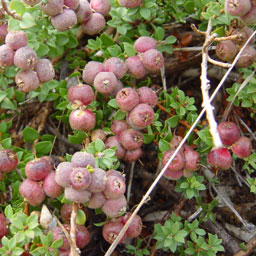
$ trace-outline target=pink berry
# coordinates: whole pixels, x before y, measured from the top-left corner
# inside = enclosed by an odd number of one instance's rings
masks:
[[[119,4],[124,7],[129,8],[135,8],[139,6],[140,6],[140,4],[144,1],[142,0],[131,0],[133,1],[129,0],[118,0]]]
[[[110,170],[109,169],[106,173],[107,178],[109,176],[115,176],[120,178],[125,182],[126,181],[125,176],[125,174],[123,174],[120,172],[113,169]]]
[[[10,149],[0,149],[0,172],[3,172],[8,173],[12,171],[17,167],[18,163],[18,159],[15,153]]]
[[[117,104],[120,109],[121,110],[125,112],[131,111],[139,102],[139,98],[138,94],[135,89],[134,89],[130,87],[126,87],[128,88],[124,88],[118,92],[116,96],[116,100]]]
[[[116,199],[107,199],[103,205],[102,207],[102,211],[108,216],[111,218],[117,217],[119,215],[124,212],[125,212],[127,203],[126,199],[124,195],[122,195]]]
[[[210,165],[215,167],[218,168],[225,170],[225,169],[229,169],[232,163],[232,158],[230,152],[225,148],[217,148],[219,149],[214,149],[208,153],[207,160]]]
[[[240,67],[245,68],[243,67],[248,67],[254,63],[256,56],[256,51],[253,46],[249,46],[251,45],[247,46],[246,47],[243,51],[236,64],[236,67]]]
[[[107,177],[107,181],[106,186],[104,192],[105,197],[108,199],[116,199],[118,198],[125,193],[126,187],[125,183],[123,179],[116,176],[113,176],[111,175]]]
[[[248,25],[254,25],[256,22],[256,7],[254,4],[250,10],[250,11],[243,16],[241,18],[244,23]]]
[[[14,62],[14,52],[10,47],[5,44],[4,44],[0,46],[0,66],[7,67],[12,66]]]
[[[152,50],[148,50],[142,54],[142,58],[141,60],[143,65],[147,70],[152,71],[159,71],[164,64],[164,59],[162,53],[155,49],[150,49]]]
[[[88,204],[88,208],[92,209],[96,209],[99,208],[105,203],[106,199],[103,193],[101,192],[96,192],[98,193],[93,193]]]
[[[249,12],[252,7],[251,2],[250,0],[226,0],[225,3],[225,8],[226,12],[230,14],[230,15],[237,16],[242,16]]]
[[[5,39],[5,41],[6,45],[7,45],[14,50],[16,50],[22,47],[23,47],[27,46],[28,40],[25,32],[20,30],[21,31],[10,31],[7,35]]]
[[[60,210],[60,214],[61,218],[64,223],[69,223],[70,221],[70,219],[72,211],[72,204],[63,204]]]
[[[41,183],[32,180],[26,179],[20,184],[19,191],[20,194],[30,205],[35,206],[39,205],[44,201],[45,197],[46,197]]]
[[[173,160],[169,165],[167,169],[170,171],[179,171],[183,168],[185,164],[185,160],[184,155],[180,150],[176,155]],[[173,154],[175,150],[171,149],[167,151],[163,154],[162,160],[162,164],[165,166]]]
[[[192,149],[193,148],[185,144],[184,147],[184,153],[185,159],[184,170],[187,171],[194,171],[198,169],[199,167],[200,157],[199,153]]]
[[[51,171],[46,177],[43,182],[43,187],[44,191],[47,196],[52,198],[56,198],[62,194],[63,192],[63,187],[58,184],[57,183],[55,180],[56,173],[53,171]]]
[[[84,33],[88,35],[95,35],[101,32],[104,28],[106,24],[106,23],[105,19],[103,15],[99,13],[92,13],[89,19],[86,21],[82,23],[82,28]]]
[[[120,232],[123,227],[123,224],[119,222],[108,221],[103,227],[102,233],[104,238],[108,243],[112,244]],[[119,242],[119,244],[123,242],[126,237],[126,234],[124,234],[124,235]]]
[[[227,41],[223,41],[219,42],[217,46],[216,47],[216,54],[218,57],[220,59],[224,61],[232,62],[238,52],[238,49],[232,40],[225,40]]]
[[[105,144],[106,148],[110,148],[111,147],[116,146],[116,155],[118,159],[123,159],[125,155],[126,151],[121,144],[120,139],[118,136],[111,136],[106,139]]]
[[[222,143],[226,145],[231,145],[238,140],[240,136],[240,132],[236,124],[232,122],[221,122],[222,123],[218,124],[218,127],[217,127]]]
[[[139,236],[142,230],[142,220],[140,216],[136,214],[133,219],[126,232],[126,234],[128,237],[135,238]],[[125,225],[127,221],[128,221],[132,214],[133,213],[128,212],[123,216],[121,218],[121,222],[124,226]]]
[[[39,80],[41,83],[45,83],[51,81],[55,76],[55,71],[52,64],[50,60],[46,59],[39,59],[35,67],[35,70],[39,79]]]
[[[89,172],[86,168],[78,167],[74,168],[70,176],[71,186],[75,189],[79,189],[77,190],[88,188],[91,182],[91,176]]]
[[[32,49],[26,46],[20,48],[15,52],[14,59],[14,64],[18,67],[24,70],[26,70],[34,68],[36,64],[38,59],[37,58],[36,52]]]
[[[94,92],[90,86],[88,85],[79,83],[81,84],[74,86],[73,86],[69,88],[68,93],[68,99],[71,103],[79,105],[79,106],[86,105],[90,104],[93,100],[94,98]]]
[[[64,9],[63,12],[55,16],[51,19],[51,22],[54,28],[57,30],[62,32],[70,29],[74,27],[77,23],[77,17],[75,12],[71,9]]]
[[[119,58],[115,57],[112,57],[105,61],[104,65],[105,71],[109,72],[113,72],[118,79],[124,78],[123,77],[126,73],[127,72],[127,68],[124,62]]]
[[[79,2],[81,1],[77,0],[64,0],[64,5],[68,6],[70,9],[75,10],[79,7]]]
[[[64,232],[60,226],[56,226],[53,230],[53,239],[54,241],[60,239],[64,240],[63,241],[62,245],[57,249],[65,250],[69,250],[70,249],[70,245],[66,236]],[[64,224],[63,226],[67,231],[69,234],[70,230],[70,225],[68,224]]]
[[[41,3],[41,9],[46,15],[51,16],[55,16],[63,12],[64,0],[48,0],[46,3],[44,2]]]
[[[167,169],[164,174],[164,177],[170,180],[176,180],[180,179],[183,175],[183,170],[175,171],[171,171],[168,169]]]
[[[157,42],[154,38],[145,36],[143,36],[139,37],[135,42],[134,47],[135,48],[137,52],[143,53],[147,51],[152,49],[156,49],[157,47]]]
[[[71,159],[72,166],[75,167],[79,167],[86,168],[89,164],[91,167],[95,167],[95,159],[93,155],[84,151],[80,151],[75,153],[74,154]]]
[[[1,24],[0,27],[0,42],[4,42],[7,34],[8,34],[8,25],[6,24]]]
[[[0,240],[1,240],[3,236],[7,236],[8,232],[7,223],[7,221],[5,217],[1,212],[0,214]]]
[[[106,140],[106,136],[105,132],[101,129],[95,129],[97,130],[93,130],[91,134],[91,141],[96,141],[98,139],[102,140],[104,142]]]
[[[89,244],[90,240],[90,235],[86,227],[82,225],[77,225],[76,228],[76,243],[77,247],[81,249],[85,247],[85,246]]]
[[[70,125],[73,130],[80,130],[84,131],[93,129],[96,123],[96,121],[95,114],[91,111],[87,109],[79,109],[77,110],[73,110],[70,115],[69,117],[69,121]]]
[[[28,5],[33,6],[41,2],[41,0],[23,0],[24,3]]]
[[[34,90],[37,89],[40,84],[40,82],[36,72],[32,70],[21,70],[16,74],[15,81],[20,91],[25,92],[29,92]]]
[[[111,130],[116,134],[114,135],[120,135],[122,131],[126,130],[129,127],[126,121],[122,120],[113,120],[111,127],[110,126]]]
[[[174,135],[171,140],[170,143],[170,145],[171,149],[175,150],[179,145],[183,139],[181,136]],[[183,146],[181,149],[183,153]]]
[[[87,21],[91,17],[92,13],[92,11],[88,1],[86,0],[82,0],[78,1],[80,2],[79,6],[76,12],[78,22],[81,23]]]
[[[69,162],[62,162],[57,166],[55,179],[56,183],[63,187],[69,187],[71,185],[70,176],[71,172],[73,171],[73,167],[71,163]]]
[[[252,145],[250,139],[246,137],[242,136],[233,144],[231,148],[233,152],[237,157],[242,158],[248,158],[250,156],[252,148]]]
[[[147,72],[141,61],[140,57],[138,56],[132,56],[126,59],[125,63],[130,74],[134,76],[136,79],[140,79],[144,77],[145,76]]]
[[[153,107],[157,104],[158,100],[158,98],[154,91],[152,89],[145,86],[142,87],[138,89],[137,88],[137,92],[139,96],[140,103],[145,103]]]
[[[237,38],[233,40],[234,43],[240,47],[244,44],[253,33],[254,31],[250,28],[246,26],[245,27],[233,30],[231,35],[237,35]],[[253,36],[253,38],[249,41],[248,45],[252,45],[253,44],[255,40],[255,36]]]
[[[127,129],[122,132],[121,133],[119,137],[120,139],[120,141],[123,147],[128,150],[134,150],[142,146],[143,142],[143,138],[142,134],[138,131],[133,129]]]
[[[88,202],[89,201],[91,196],[91,192],[87,190],[78,190],[71,187],[66,187],[64,193],[66,199],[70,201],[83,204]]]
[[[141,157],[142,153],[143,153],[141,148],[138,148],[134,150],[128,150],[126,153],[124,158],[125,162],[131,163],[137,160]]]
[[[95,168],[93,172],[91,174],[91,182],[89,188],[88,186],[88,190],[94,193],[101,192],[105,189],[107,180],[106,172],[103,169],[99,168]]]
[[[59,254],[57,255],[62,256],[69,256],[70,254],[70,250],[66,250],[58,249]]]
[[[44,179],[50,173],[51,169],[51,167],[47,160],[40,158],[39,159],[35,159],[28,162],[25,167],[25,171],[27,178],[32,180],[39,181]]]
[[[91,85],[93,85],[93,80],[94,82],[95,77],[99,72],[103,72],[105,71],[104,66],[102,63],[94,61],[89,61],[85,66],[83,71],[82,78],[85,82]]]
[[[108,15],[111,8],[110,0],[91,0],[90,3],[91,8],[96,12],[97,12],[103,15],[103,16],[107,16]]]

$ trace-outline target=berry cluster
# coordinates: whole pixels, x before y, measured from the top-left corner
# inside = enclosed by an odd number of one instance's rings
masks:
[[[240,136],[240,133],[238,128],[236,124],[232,122],[223,122],[218,125],[218,131],[223,144],[230,148],[236,156],[243,159],[249,157],[251,153],[251,149],[252,147],[250,139],[246,137],[242,136]],[[210,152],[209,153],[207,159],[208,163],[213,166],[220,169],[229,169],[232,163],[232,157],[228,149],[229,148],[224,147],[222,148],[214,149]]]
[[[25,173],[27,177],[21,184],[19,188],[20,195],[31,205],[34,206],[40,205],[44,200],[46,196],[53,198],[55,198],[62,194],[63,188],[55,182],[55,176],[56,174],[54,170],[54,161],[50,156],[45,156],[40,158],[32,160],[27,163],[25,167]]]
[[[9,173],[12,171],[17,167],[18,163],[18,159],[15,153],[10,149],[0,149],[0,180],[3,179],[5,173]]]
[[[165,177],[172,180],[176,180],[182,177],[182,176],[186,177],[190,177],[194,171],[198,170],[200,160],[200,156],[198,152],[197,152],[190,146],[186,144],[184,144],[184,145],[179,151],[176,155],[173,160],[169,165],[167,169],[164,174],[164,178]],[[171,149],[167,151],[163,154],[162,160],[162,164],[165,165],[173,154],[175,150],[178,146],[180,143],[182,139],[182,137],[178,136],[174,136],[171,141],[170,144]]]
[[[51,63],[48,59],[42,59],[38,60],[36,52],[32,49],[27,46],[28,40],[26,35],[24,31],[10,31],[7,35],[5,39],[5,44],[0,46],[0,65],[4,67],[8,67],[14,65],[21,69],[16,75],[15,81],[20,90],[24,92],[28,92],[34,90],[42,83],[48,82],[54,78],[55,74],[54,68]]]

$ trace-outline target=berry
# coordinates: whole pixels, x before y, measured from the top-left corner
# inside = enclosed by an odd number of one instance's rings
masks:
[[[111,93],[110,92],[109,96],[115,97],[119,90],[121,90],[123,87],[123,85],[121,81],[117,79],[117,82],[115,90]]]
[[[87,21],[91,17],[92,13],[92,11],[88,1],[86,0],[82,0],[78,1],[80,2],[79,6],[76,12],[78,22],[81,23]]]
[[[8,173],[12,171],[17,167],[18,163],[18,159],[15,153],[10,149],[0,149],[0,172],[3,172]]]
[[[89,20],[86,21],[82,23],[82,28],[84,33],[88,35],[95,35],[101,32],[104,28],[106,24],[106,22],[104,16],[99,13],[92,13],[89,19]]]
[[[217,148],[219,149],[214,149],[209,152],[207,158],[208,163],[212,166],[225,170],[225,169],[229,169],[232,163],[232,158],[230,152],[225,148]]]
[[[63,12],[52,18],[51,21],[52,24],[55,29],[62,32],[70,29],[76,25],[77,23],[77,17],[75,13],[72,9],[64,9]]]
[[[254,31],[250,28],[245,26],[241,29],[235,29],[233,30],[231,35],[235,35],[239,36],[237,38],[233,40],[234,43],[240,47],[244,44],[253,33]],[[253,38],[249,41],[248,45],[252,45],[253,44],[255,40],[255,36],[253,36]]]
[[[20,184],[19,191],[20,194],[30,205],[35,206],[39,205],[44,201],[45,197],[46,197],[41,183],[32,180],[26,179]]]
[[[89,165],[93,167],[95,167],[95,159],[93,155],[89,153],[80,151],[73,154],[73,155],[71,159],[72,166],[75,167],[80,167],[85,168]]]
[[[21,70],[16,74],[15,81],[17,85],[22,92],[29,92],[34,90],[39,87],[40,82],[36,72],[35,72],[32,70]]]
[[[134,47],[135,48],[137,52],[143,53],[147,51],[152,49],[156,49],[157,47],[157,42],[154,38],[145,36],[143,36],[139,37],[135,42]]]
[[[91,196],[91,192],[87,190],[78,190],[71,187],[67,187],[64,192],[65,198],[70,201],[83,204],[88,202],[89,201]]]
[[[175,150],[179,145],[183,139],[181,136],[174,135],[171,140],[170,143],[170,145],[171,149]],[[183,147],[181,149],[183,152]]]
[[[242,158],[248,158],[250,156],[252,148],[251,142],[249,138],[242,136],[233,144],[231,148],[233,152],[237,157]]]
[[[25,167],[25,172],[28,179],[38,181],[45,179],[46,177],[50,172],[51,171],[51,167],[48,161],[44,159],[40,158],[39,159],[35,159],[28,162]]]
[[[124,183],[125,181],[125,174],[123,174],[120,172],[113,169],[110,170],[109,169],[106,173],[107,178],[109,176],[115,176],[120,178],[123,179]]]
[[[129,0],[118,0],[119,4],[124,7],[129,8],[135,8],[139,6],[140,6],[140,4],[144,1],[142,0],[131,0],[133,1]]]
[[[167,169],[164,174],[164,177],[170,180],[177,180],[181,178],[183,174],[183,170],[175,171],[171,171]]]
[[[241,18],[244,23],[248,25],[254,25],[256,22],[256,6],[253,6],[250,11],[243,16]]]
[[[90,86],[88,85],[79,83],[81,84],[74,86],[73,86],[69,88],[68,93],[68,99],[71,103],[79,105],[79,106],[86,105],[90,104],[93,100],[94,98],[94,92]]]
[[[103,64],[99,62],[93,61],[89,61],[85,66],[83,71],[82,78],[85,82],[91,85],[93,85],[94,80],[96,75],[100,72],[104,72],[105,70]]]
[[[96,123],[96,121],[95,114],[91,111],[87,109],[79,109],[77,110],[73,110],[70,115],[69,117],[69,121],[70,125],[73,130],[80,130],[84,131],[93,129]]]
[[[125,62],[126,65],[128,70],[132,76],[133,75],[136,79],[140,79],[143,78],[146,74],[147,72],[143,65],[139,56],[132,56],[128,58],[127,58]]]
[[[61,256],[69,256],[70,254],[70,250],[64,250],[58,249],[59,253],[58,255]]]
[[[35,51],[30,48],[26,46],[20,48],[15,52],[14,59],[14,64],[18,67],[24,70],[28,70],[29,69],[34,68],[37,62],[37,56]]]
[[[89,188],[88,186],[88,190],[94,193],[101,192],[105,189],[107,180],[106,172],[103,169],[99,168],[95,168],[93,172],[91,174],[91,182]]]
[[[28,40],[25,32],[23,31],[10,31],[7,35],[5,39],[5,44],[14,50],[20,49],[19,48],[27,46]]]
[[[93,130],[91,134],[91,141],[93,141],[93,142],[97,140],[98,139],[102,140],[104,142],[106,140],[106,136],[105,132],[101,129],[95,129],[97,130]]]
[[[126,73],[127,72],[127,68],[124,62],[119,58],[115,57],[112,57],[105,61],[104,65],[105,71],[109,72],[113,72],[118,79],[124,78],[123,77]]]
[[[198,169],[198,164],[200,161],[200,157],[199,153],[192,149],[193,148],[185,144],[184,147],[184,154],[185,158],[184,171],[194,171]]]
[[[1,24],[0,27],[0,42],[4,42],[6,37],[8,33],[8,26],[5,24]]]
[[[1,212],[0,215],[0,240],[1,240],[3,236],[7,236],[8,232],[8,229],[6,224],[7,222],[5,217]]]
[[[135,238],[139,236],[141,232],[142,228],[142,220],[140,216],[136,214],[133,219],[126,232],[126,234],[128,237]],[[126,223],[129,219],[132,214],[133,213],[127,212],[127,213],[119,219],[124,226]]]
[[[119,198],[115,199],[107,199],[103,205],[102,207],[102,211],[108,216],[111,218],[117,217],[119,215],[124,212],[125,212],[127,203],[126,199],[124,195],[121,195]]]
[[[172,161],[169,165],[167,169],[167,170],[172,171],[181,171],[185,164],[185,160],[184,155],[180,150],[176,155]],[[162,160],[162,164],[165,166],[173,154],[175,150],[171,149],[167,151],[163,154]]]
[[[145,128],[153,122],[154,118],[154,112],[153,108],[150,105],[142,103],[140,104],[139,104],[130,112],[129,116],[129,120],[133,126],[138,127],[136,128],[141,129]]]
[[[41,2],[41,0],[23,0],[24,3],[28,5],[33,6]]]
[[[69,7],[70,9],[75,10],[79,7],[79,0],[64,0],[64,5]]]
[[[97,12],[103,15],[103,16],[107,16],[108,15],[111,8],[110,1],[111,0],[91,0],[90,3],[91,8],[96,12]]]
[[[225,3],[225,8],[226,12],[230,14],[230,15],[237,16],[242,16],[249,12],[252,6],[250,0],[226,0]]]
[[[71,186],[75,189],[83,189],[88,188],[91,182],[91,176],[89,172],[86,168],[78,167],[77,168],[73,168],[73,170],[70,176]]]
[[[142,58],[141,60],[143,65],[147,70],[152,71],[157,71],[161,69],[161,68],[164,64],[164,59],[162,53],[155,49],[150,49],[152,50],[148,50],[142,54]]]
[[[248,67],[254,63],[256,55],[256,51],[253,46],[246,46],[236,64],[236,67]]]
[[[135,89],[134,89],[130,87],[126,87],[128,88],[124,88],[118,92],[116,96],[116,100],[117,104],[120,109],[121,110],[125,112],[131,111],[137,104],[138,106],[139,100],[139,96]]]
[[[52,198],[56,198],[62,194],[63,192],[63,187],[58,184],[57,183],[55,180],[56,173],[53,171],[51,171],[46,177],[43,182],[43,187],[44,191],[47,196]]]
[[[233,60],[238,52],[238,49],[232,40],[227,40],[219,42],[217,46],[216,47],[216,54],[220,60],[227,61],[229,62],[233,61]]]
[[[82,225],[77,225],[76,228],[76,243],[77,247],[81,249],[85,247],[88,243],[89,245],[90,239],[90,235],[86,227]]]
[[[121,133],[119,139],[120,137],[120,141],[123,147],[128,150],[134,150],[142,146],[143,142],[143,138],[142,134],[138,131],[133,129],[127,129],[122,132]]]
[[[72,204],[63,204],[60,210],[60,214],[61,218],[64,223],[69,223],[70,221],[70,219],[72,211]]]
[[[222,143],[226,145],[231,145],[238,140],[240,136],[240,132],[236,124],[232,122],[221,122],[222,123],[218,124],[218,127],[217,127]]]
[[[151,106],[153,107],[157,104],[158,100],[158,98],[154,91],[152,89],[145,86],[142,87],[138,89],[137,88],[137,92],[139,96],[139,103],[146,103]]]
[[[0,46],[0,66],[7,67],[12,66],[14,61],[14,53],[12,49],[8,46],[5,44],[4,44]]]
[[[129,163],[133,162],[140,158],[143,152],[142,152],[141,148],[136,148],[138,149],[132,150],[127,151],[125,155],[124,160]]]
[[[122,120],[113,120],[111,127],[111,129],[115,134],[116,135],[120,135],[122,131],[126,130],[129,127],[126,121]]]
[[[45,2],[42,2],[41,5],[41,9],[46,15],[51,16],[55,16],[63,12],[63,10],[64,0],[47,0],[46,4]]]
[[[101,94],[105,95],[109,95],[114,91],[115,91],[117,84],[117,79],[114,73],[112,72],[99,72],[96,76],[93,84],[96,90],[100,92]]]
[[[88,208],[95,209],[99,208],[105,203],[106,199],[103,193],[99,192],[97,193],[93,193],[88,204]]]
[[[125,193],[126,187],[125,183],[123,179],[116,176],[110,175],[107,177],[107,181],[106,186],[104,192],[105,197],[109,199],[114,199],[118,198]]]
[[[57,166],[55,179],[56,183],[63,187],[69,187],[71,185],[70,176],[71,172],[73,171],[73,167],[71,163],[69,162],[62,162]]]
[[[106,139],[105,144],[106,148],[109,148],[114,146],[118,147],[116,149],[116,155],[118,159],[123,159],[126,153],[126,151],[121,144],[120,139],[118,136],[111,136]]]
[[[57,249],[68,250],[70,249],[70,245],[66,236],[61,227],[57,226],[53,229],[53,241],[60,239],[64,240],[63,241],[62,245]],[[68,232],[69,234],[70,229],[70,225],[68,224],[64,224],[63,226]]]
[[[55,71],[50,60],[46,59],[39,59],[35,67],[35,70],[39,79],[39,80],[41,83],[45,83],[51,81],[55,76]]]
[[[109,221],[108,222],[104,224],[102,232],[104,238],[108,243],[112,244],[120,232],[123,227],[123,224],[119,222],[115,222]],[[119,244],[123,242],[126,237],[126,235],[125,233],[119,242]]]
[[[51,167],[51,170],[55,170],[55,161],[54,157],[50,156],[44,156],[40,158],[43,159],[47,160]]]

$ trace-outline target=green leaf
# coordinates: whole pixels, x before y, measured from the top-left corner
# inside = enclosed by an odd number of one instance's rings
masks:
[[[179,117],[176,115],[174,116],[173,116],[166,120],[167,124],[172,128],[178,127],[177,126],[179,121]]]
[[[46,44],[40,43],[39,42],[39,46],[37,50],[36,51],[38,57],[40,58],[47,55],[50,49],[49,48]]]
[[[114,108],[117,109],[119,108],[117,104],[116,99],[112,99],[108,101],[108,105],[109,105]]]
[[[151,16],[151,13],[149,9],[147,8],[142,7],[142,8],[139,9],[140,13],[140,14],[145,20],[149,20]]]
[[[165,33],[164,29],[161,27],[157,27],[155,31],[155,36],[156,40],[161,41],[164,39]]]
[[[15,110],[17,109],[17,105],[15,101],[11,101],[9,98],[5,98],[2,103],[1,106],[2,108],[6,109]]]
[[[17,14],[22,15],[26,10],[26,9],[23,3],[19,0],[12,0],[9,7],[10,7],[10,10],[15,11]]]
[[[48,154],[50,151],[52,147],[52,142],[50,141],[41,141],[43,142],[38,142],[35,146],[36,151],[37,153]]]
[[[113,39],[109,36],[104,33],[103,32],[100,36],[100,38],[105,46],[109,47],[110,46],[114,45],[115,43]]]
[[[59,240],[55,240],[52,244],[51,247],[55,249],[57,249],[62,246],[63,242],[63,239],[57,239]]]
[[[25,230],[24,232],[25,236],[31,238],[29,239],[33,239],[35,235],[35,232],[32,230]]]
[[[174,44],[177,40],[177,38],[173,36],[170,36],[166,38],[165,41],[167,44]]]
[[[27,29],[32,27],[36,25],[34,18],[30,13],[26,12],[22,15],[22,20],[20,22],[20,27],[23,29]]]
[[[11,138],[7,138],[3,140],[2,141],[1,143],[4,148],[10,148],[12,144],[12,139]]]
[[[95,148],[97,152],[101,152],[105,149],[105,145],[103,141],[97,138],[97,140],[95,142]]]
[[[125,53],[129,56],[128,57],[134,56],[136,55],[136,51],[133,45],[130,44],[126,42],[123,43],[124,47],[124,49]]]
[[[160,139],[159,144],[159,149],[161,152],[165,152],[169,150],[170,148],[170,143],[162,139]]]
[[[13,215],[13,210],[11,206],[12,205],[9,205],[5,208],[4,213],[6,217],[6,218],[11,219]]]
[[[126,112],[122,112],[121,110],[118,110],[115,115],[115,117],[114,115],[115,119],[119,120],[123,120],[125,118],[126,114]]]
[[[26,126],[23,130],[22,132],[23,136],[25,142],[33,142],[35,140],[39,137],[39,133],[34,129],[32,127]]]
[[[86,216],[84,211],[79,209],[77,212],[76,220],[76,224],[79,225],[84,225],[86,221]]]

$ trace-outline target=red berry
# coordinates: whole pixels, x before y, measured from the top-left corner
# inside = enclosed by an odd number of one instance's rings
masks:
[[[238,52],[238,49],[232,40],[227,40],[219,42],[217,46],[216,47],[216,54],[218,57],[220,59],[224,61],[232,62]]]
[[[83,204],[88,202],[89,201],[91,196],[91,192],[87,190],[78,190],[71,187],[67,187],[64,192],[65,198],[70,201]]]
[[[51,169],[51,167],[49,163],[46,159],[40,158],[39,159],[35,159],[28,162],[25,167],[25,171],[27,178],[32,180],[39,181],[45,179],[48,174],[50,173]]]
[[[70,9],[75,10],[79,7],[80,1],[78,0],[64,0],[64,5],[68,6]]]
[[[79,106],[86,105],[90,104],[93,100],[94,98],[94,92],[90,86],[85,84],[81,84],[81,82],[79,85],[70,87],[68,91],[68,99],[71,103],[79,105]]]
[[[52,64],[50,60],[46,59],[39,59],[35,67],[35,70],[39,79],[39,80],[41,83],[45,83],[50,81],[54,78],[55,74],[55,71]]]
[[[132,0],[134,1],[128,0],[118,0],[119,4],[124,7],[129,8],[135,8],[139,6],[140,6],[140,4],[144,1],[142,0]]]
[[[144,77],[145,76],[147,72],[141,61],[140,57],[138,56],[132,56],[128,58],[127,59],[125,62],[126,65],[130,74],[134,76],[136,79],[140,79]]]
[[[76,228],[76,243],[77,247],[81,249],[85,247],[85,246],[89,244],[90,240],[90,235],[86,227],[81,225],[77,225]]]
[[[251,142],[249,138],[242,136],[233,144],[231,148],[233,152],[237,157],[242,158],[248,158],[250,156],[252,148]]]
[[[93,142],[97,140],[98,139],[102,140],[104,142],[106,140],[106,136],[105,132],[101,129],[95,129],[97,130],[93,130],[91,134],[91,141],[93,141]]]
[[[23,92],[29,92],[34,90],[39,87],[40,82],[36,72],[32,70],[21,70],[16,74],[15,81],[19,89]]]
[[[4,44],[0,46],[0,66],[7,67],[12,66],[14,62],[14,52],[10,47],[5,44]]]
[[[142,36],[138,38],[135,42],[134,47],[138,53],[139,52],[143,53],[145,52],[152,49],[156,49],[157,47],[157,42],[154,38],[145,36]]]
[[[91,0],[90,3],[91,8],[96,12],[97,12],[103,15],[103,16],[107,16],[108,15],[111,8],[110,0]]]
[[[103,169],[97,168],[95,168],[93,172],[91,174],[91,183],[88,189],[90,191],[94,193],[101,192],[105,189],[107,180],[106,173]]]
[[[73,110],[70,115],[69,117],[69,121],[70,125],[73,130],[80,130],[84,131],[93,129],[94,128],[96,123],[96,119],[95,115],[91,110],[85,109],[80,109],[76,110]]]
[[[217,168],[224,169],[222,170],[229,169],[232,163],[232,158],[230,152],[225,148],[217,148],[219,149],[214,149],[208,153],[208,155],[207,160],[209,164]]]
[[[112,244],[120,232],[123,227],[123,224],[119,222],[114,222],[110,221],[104,224],[102,232],[104,238],[108,243]],[[119,244],[123,242],[126,237],[126,232],[119,242]]]
[[[142,60],[141,58],[142,63],[147,70],[152,71],[159,71],[164,64],[164,59],[162,53],[155,49],[151,49],[149,50],[148,50],[142,54]]]
[[[126,234],[128,237],[135,238],[139,236],[141,232],[142,228],[142,220],[140,216],[136,214],[133,219],[126,232]],[[129,219],[132,214],[133,213],[127,212],[124,216],[120,217],[120,221],[124,226]]]
[[[193,148],[185,144],[184,147],[184,152],[185,160],[184,171],[194,171],[198,169],[199,167],[200,157],[199,153],[192,149]]]
[[[170,180],[177,180],[181,178],[183,174],[183,170],[175,171],[171,171],[168,169],[167,169],[164,174],[164,177]]]
[[[77,168],[73,168],[73,170],[70,176],[71,186],[75,189],[79,189],[77,190],[88,188],[91,182],[91,175],[87,169],[85,168],[79,167],[75,167]]]
[[[127,129],[128,129],[129,126],[128,125],[126,121],[122,120],[113,120],[111,127],[110,126],[111,130],[116,134],[114,135],[118,135],[118,137],[121,133],[123,131]]]
[[[109,175],[107,178],[106,186],[104,192],[105,197],[108,198],[114,199],[118,198],[125,193],[126,187],[126,185],[123,179],[116,176]]]
[[[47,2],[45,2],[45,1],[41,3],[41,9],[46,15],[51,16],[55,16],[63,12],[64,0],[47,0]]]
[[[12,171],[17,167],[18,163],[18,159],[15,153],[10,149],[0,149],[0,172],[3,172],[8,173]]]
[[[75,12],[71,9],[64,9],[63,12],[53,17],[52,16],[51,22],[54,28],[59,31],[65,31],[70,29],[74,27],[77,23],[77,17]]]
[[[7,223],[5,216],[1,213],[0,214],[0,240],[1,240],[3,236],[7,236],[8,232]]]
[[[124,160],[129,163],[131,163],[137,160],[141,157],[142,153],[143,153],[141,148],[138,148],[134,150],[128,150],[125,155]]]
[[[99,193],[93,193],[88,204],[88,208],[95,209],[99,208],[105,203],[106,199],[103,193],[101,192],[97,192]]]
[[[25,32],[20,30],[18,31],[10,31],[7,35],[5,39],[5,44],[14,50],[20,49],[19,48],[27,46],[28,40]]]
[[[58,226],[53,229],[53,239],[54,241],[60,239],[64,240],[63,241],[62,245],[57,249],[68,250],[70,249],[70,245],[67,238],[65,234],[60,226]],[[68,224],[64,224],[63,226],[67,231],[69,234],[70,230],[70,225]]]
[[[105,144],[106,148],[110,148],[111,147],[116,146],[116,155],[118,159],[123,159],[126,153],[126,151],[123,147],[120,140],[119,136],[111,136],[106,139]]]
[[[73,171],[73,167],[71,163],[69,162],[62,162],[57,166],[55,179],[56,183],[63,187],[69,187],[71,185],[70,176],[71,172]]]
[[[127,68],[123,61],[119,58],[115,57],[112,57],[105,61],[104,65],[105,71],[109,72],[113,72],[118,79],[124,78],[123,77],[126,73],[127,72]]]
[[[181,171],[185,164],[185,160],[184,155],[180,150],[176,155],[173,160],[169,165],[167,169],[170,171]],[[173,154],[175,150],[171,149],[167,151],[163,154],[162,160],[162,164],[165,165],[166,165],[169,160]]]
[[[246,47],[243,51],[236,64],[237,67],[243,67],[241,68],[248,67],[254,63],[256,55],[256,51],[253,46],[249,46],[251,45],[247,46]]]
[[[237,16],[242,16],[249,12],[252,7],[251,2],[250,0],[226,0],[225,3],[225,8],[226,12],[230,14],[230,15]]]
[[[79,152],[75,152],[71,159],[72,166],[75,167],[80,167],[85,168],[89,165],[93,167],[95,167],[95,159],[93,155],[84,151],[77,151]]]
[[[105,19],[103,15],[99,13],[92,13],[87,21],[83,22],[82,25],[83,32],[88,35],[95,35],[101,32],[104,28],[106,24],[106,23]]]
[[[85,66],[83,71],[82,78],[85,82],[91,85],[93,85],[94,80],[96,75],[100,72],[104,72],[105,71],[104,66],[102,63],[94,61],[89,61]]]
[[[34,68],[38,60],[36,53],[34,50],[26,46],[20,48],[15,52],[14,59],[14,64],[18,67],[24,70],[26,70]]]
[[[4,42],[7,34],[8,34],[8,28],[7,24],[1,24],[0,27],[0,42]]]
[[[138,89],[137,88],[137,92],[139,96],[140,103],[145,103],[153,107],[157,104],[158,100],[158,98],[154,91],[152,89],[145,86],[142,87]]]
[[[102,211],[108,216],[111,218],[112,218],[116,217],[124,212],[125,212],[127,203],[126,199],[124,195],[122,195],[116,199],[107,199],[105,202],[102,207]]]
[[[54,171],[51,171],[46,177],[43,182],[43,187],[44,191],[48,197],[55,198],[56,198],[62,194],[63,192],[63,187],[58,184],[57,183],[55,180],[55,175],[56,175]]]
[[[134,89],[130,87],[126,87],[128,88],[124,88],[118,92],[116,96],[116,100],[117,104],[120,109],[121,110],[125,112],[131,111],[135,106],[139,104],[139,96],[135,89]]]
[[[244,23],[248,25],[254,25],[256,22],[256,7],[254,4],[250,10],[250,11],[243,16],[241,18]]]
[[[61,208],[60,213],[61,218],[64,223],[69,223],[70,221],[70,219],[72,211],[72,204],[63,204]]]
[[[236,124],[232,122],[221,122],[218,126],[217,128],[221,139],[223,144],[227,145],[231,145],[238,140],[240,136],[240,132]]]
[[[123,147],[128,150],[134,150],[142,146],[143,144],[143,138],[142,134],[138,131],[133,129],[127,129],[123,131],[122,131],[119,137],[120,139],[120,141]]]

